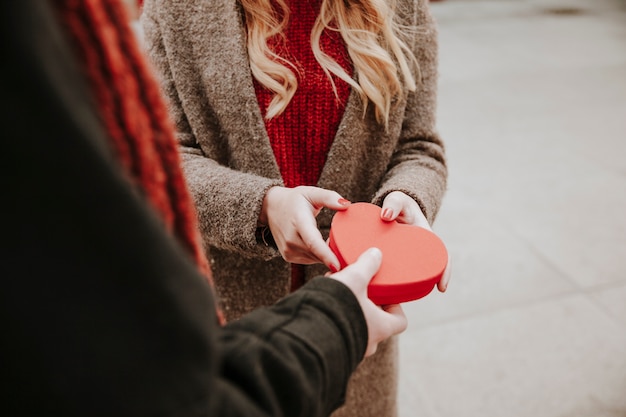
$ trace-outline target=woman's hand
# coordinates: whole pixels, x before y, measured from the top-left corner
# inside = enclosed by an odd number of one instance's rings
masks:
[[[329,277],[340,281],[350,288],[357,298],[366,320],[368,329],[368,342],[365,357],[372,355],[377,349],[378,344],[389,337],[404,331],[407,326],[407,320],[402,308],[399,304],[383,306],[377,306],[367,297],[367,289],[369,282],[380,267],[382,256],[381,250],[372,247],[360,255],[356,262],[346,267],[340,272],[329,275]]]
[[[260,217],[260,222],[269,226],[278,249],[286,262],[302,264],[324,263],[332,271],[338,271],[340,267],[338,259],[325,242],[317,226],[316,217],[323,207],[335,210],[344,210],[350,205],[349,201],[343,198],[336,192],[316,187],[306,186],[294,187],[296,188],[272,187],[266,194],[264,199]]]
[[[414,199],[402,192],[398,191],[394,191],[387,195],[383,202],[381,213],[381,218],[386,221],[391,221],[395,220],[400,223],[418,226],[426,229],[432,232],[432,229],[421,209]],[[445,292],[449,283],[450,275],[450,259],[448,259],[448,264],[441,279],[437,285],[440,292]]]

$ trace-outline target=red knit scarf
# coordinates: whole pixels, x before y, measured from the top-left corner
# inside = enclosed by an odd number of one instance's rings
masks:
[[[111,140],[111,144],[121,164],[133,182],[137,184],[160,215],[166,228],[177,238],[188,251],[206,277],[211,282],[211,271],[201,243],[195,209],[183,176],[173,127],[158,85],[129,25],[129,17],[125,8],[120,2],[109,0],[53,0],[77,53],[78,58],[92,89],[102,120]]]
[[[303,185],[316,185],[318,181],[343,115],[350,92],[349,84],[333,76],[337,91],[337,97],[333,91],[332,84],[313,55],[310,37],[314,23],[320,11],[321,0],[306,1],[300,0],[287,0],[291,18],[285,33],[285,43],[279,38],[271,39],[269,45],[274,51],[294,64],[299,70],[296,75],[298,80],[298,88],[290,103],[282,114],[270,120],[266,120],[266,128],[283,181],[288,188]],[[321,35],[320,44],[323,51],[330,56],[350,74],[353,68],[341,35],[333,31],[326,31]],[[273,94],[255,81],[255,87],[258,101],[263,114],[265,114]],[[301,266],[292,265],[292,291],[303,284],[303,270]]]

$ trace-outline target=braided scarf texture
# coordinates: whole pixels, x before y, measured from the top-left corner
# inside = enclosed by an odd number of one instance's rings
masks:
[[[53,5],[59,13],[89,85],[114,152],[130,180],[143,192],[147,199],[159,214],[167,230],[175,236],[192,257],[200,270],[212,284],[210,267],[205,254],[197,224],[197,216],[191,195],[187,188],[182,170],[173,126],[157,80],[130,27],[130,18],[124,5],[116,0],[53,0]]]

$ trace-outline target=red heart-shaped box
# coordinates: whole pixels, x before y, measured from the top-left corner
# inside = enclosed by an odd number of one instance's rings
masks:
[[[429,294],[441,278],[448,262],[448,254],[445,246],[439,237],[432,232],[421,227],[399,223],[395,221],[388,222],[380,219],[381,208],[371,203],[353,203],[344,211],[337,211],[332,220],[329,239],[329,245],[340,261],[342,268],[356,261],[359,256],[370,247],[378,247],[382,252],[382,265],[368,286],[368,296],[376,305],[396,304],[419,299]]]

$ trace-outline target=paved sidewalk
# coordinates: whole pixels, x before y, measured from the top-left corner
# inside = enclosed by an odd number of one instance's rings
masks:
[[[453,257],[452,280],[447,294],[433,293],[426,298],[404,305],[410,321],[409,330],[401,336],[400,417],[626,417],[626,0],[447,0],[431,4],[440,29],[440,62],[439,127],[448,149],[450,172],[449,190],[434,228],[446,242]]]

